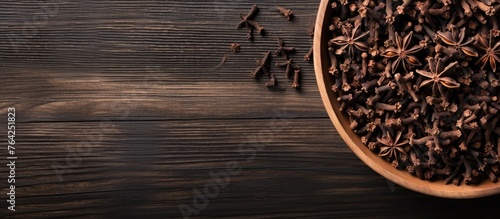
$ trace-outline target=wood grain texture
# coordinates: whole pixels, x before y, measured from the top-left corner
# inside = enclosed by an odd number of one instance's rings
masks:
[[[179,204],[192,204],[195,189],[203,190],[204,186],[212,181],[210,173],[224,170],[228,162],[237,161],[243,170],[237,175],[231,176],[230,183],[198,214],[200,218],[265,218],[426,217],[456,217],[472,210],[482,217],[492,216],[491,207],[499,204],[498,196],[473,200],[446,200],[419,194],[392,184],[363,164],[348,148],[333,127],[324,109],[316,84],[312,65],[301,61],[313,42],[306,32],[314,22],[319,1],[292,0],[288,1],[170,0],[47,1],[49,6],[31,1],[10,1],[2,1],[0,27],[0,115],[6,115],[7,107],[16,106],[18,156],[16,213],[7,212],[7,202],[1,201],[0,218],[180,218]],[[282,37],[288,45],[297,47],[298,52],[292,56],[303,69],[302,88],[299,92],[291,88],[291,81],[283,78],[284,70],[272,67],[280,83],[280,89],[269,91],[264,87],[265,80],[255,81],[248,76],[255,67],[255,59],[277,46],[276,36]],[[245,30],[236,30],[240,12],[245,13],[255,2],[262,8],[256,19],[268,30],[267,36],[256,36],[253,42],[246,41]],[[238,149],[241,144],[261,142],[263,136],[269,137],[252,160]],[[276,3],[292,9],[297,18],[290,23],[272,9]],[[2,150],[0,169],[0,187],[3,195],[7,192],[5,179],[7,171]],[[69,167],[60,182],[53,168],[54,164]],[[27,22],[43,12],[52,16],[35,24]],[[230,43],[241,43],[242,51],[236,54],[229,52]],[[221,68],[215,69],[226,52],[230,57]],[[6,133],[5,125],[0,125],[0,133]]]

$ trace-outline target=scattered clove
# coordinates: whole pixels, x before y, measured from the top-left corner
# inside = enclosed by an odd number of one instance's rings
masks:
[[[242,20],[240,22],[237,26],[237,28],[247,27],[248,30],[247,37],[249,40],[253,39],[253,29],[257,30],[258,33],[263,34],[264,32],[264,27],[263,27],[258,23],[252,20],[255,16],[257,13],[259,9],[257,5],[253,5],[253,6],[247,14],[248,15],[243,16],[240,12],[240,16]]]
[[[283,58],[288,59],[288,55],[291,53],[295,52],[296,49],[293,47],[286,47],[284,41],[279,37],[277,37],[278,45],[278,49],[273,53],[276,55],[281,55]]]
[[[300,71],[301,73],[300,69],[296,69],[298,70],[294,70],[294,80],[292,86],[294,88],[298,89],[300,86],[299,82],[300,78]]]
[[[250,75],[254,78],[258,78],[262,73],[265,73],[267,75],[271,74],[270,73],[270,68],[269,64],[271,56],[271,52],[269,50],[261,60],[256,60],[256,62],[258,66]]]
[[[294,16],[292,11],[283,7],[279,6],[275,6],[276,10],[280,12],[286,19],[290,21],[291,20],[292,20]]]
[[[313,47],[311,47],[308,52],[304,57],[304,61],[311,61],[313,57]]]
[[[236,53],[240,51],[240,44],[236,43],[232,43],[230,48],[232,49],[230,49],[231,51]]]
[[[276,65],[277,66],[286,68],[285,73],[285,78],[289,78],[292,71],[293,70],[298,70],[299,68],[299,66],[293,63],[293,59],[287,59],[287,61],[283,63],[277,62]]]
[[[271,73],[270,77],[270,81],[265,84],[266,87],[273,87],[277,85],[277,81],[273,73],[272,75]]]

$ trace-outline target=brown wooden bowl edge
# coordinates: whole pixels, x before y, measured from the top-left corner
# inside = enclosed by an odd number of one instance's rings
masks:
[[[328,35],[323,33],[328,32],[328,26],[324,25],[325,19],[330,17],[331,9],[328,0],[322,0],[319,7],[315,25],[315,29],[313,51],[315,73],[319,91],[327,112],[332,122],[339,134],[354,153],[367,165],[372,169],[384,177],[399,185],[414,191],[428,195],[446,198],[463,199],[477,198],[494,195],[500,193],[500,183],[494,183],[490,181],[483,182],[479,185],[463,185],[459,186],[451,185],[445,185],[443,180],[429,181],[420,179],[405,171],[398,170],[374,153],[361,143],[360,139],[349,127],[347,118],[338,115],[342,114],[338,110],[338,104],[334,93],[330,88],[332,84],[329,76],[327,63],[329,63],[327,49]]]

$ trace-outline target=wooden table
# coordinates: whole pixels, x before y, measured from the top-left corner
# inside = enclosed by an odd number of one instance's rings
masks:
[[[8,107],[16,107],[16,213],[8,211],[6,202],[8,166],[6,145],[2,143],[1,158],[2,218],[172,218],[183,217],[179,207],[188,215],[204,217],[313,218],[361,217],[440,217],[453,218],[472,212],[483,217],[493,217],[500,202],[500,196],[471,200],[447,200],[419,194],[390,183],[363,164],[347,147],[337,134],[325,112],[316,86],[312,65],[301,60],[313,43],[306,31],[313,25],[318,1],[299,0],[257,1],[261,9],[256,19],[268,30],[265,36],[256,35],[253,43],[245,39],[246,29],[236,30],[240,12],[246,13],[253,3],[239,0],[173,0],[79,1],[55,0],[38,3],[31,1],[4,1],[0,9],[0,113],[5,119]],[[256,67],[255,63],[267,50],[276,50],[276,36],[282,37],[288,45],[297,47],[297,53],[291,56],[302,69],[301,90],[291,88],[292,80],[284,78],[284,69],[271,67],[280,82],[277,89],[268,90],[264,85],[266,78],[258,82],[248,75]],[[297,18],[290,23],[272,9],[276,3],[292,9]],[[241,53],[230,53],[230,43],[241,43]],[[225,53],[230,56],[221,68],[216,68]],[[6,133],[6,125],[0,125],[0,133]],[[282,59],[274,56],[273,63]],[[3,143],[7,135],[2,134]]]

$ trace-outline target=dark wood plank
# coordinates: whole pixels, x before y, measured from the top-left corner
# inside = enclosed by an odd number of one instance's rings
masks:
[[[285,119],[273,126],[268,119],[248,119],[243,127],[239,120],[188,120],[181,122],[159,122],[155,121],[113,122],[115,129],[101,129],[98,122],[75,122],[53,123],[49,122],[23,123],[20,128],[23,132],[18,152],[20,157],[18,177],[19,207],[16,215],[26,217],[41,216],[52,217],[96,217],[104,215],[116,217],[146,216],[153,217],[181,217],[178,207],[182,203],[193,206],[194,188],[203,191],[205,185],[216,182],[209,174],[226,170],[228,162],[237,162],[242,169],[240,173],[230,176],[227,187],[220,190],[217,196],[209,199],[209,204],[200,212],[203,217],[231,217],[236,216],[259,217],[357,217],[366,216],[393,217],[426,217],[430,212],[421,210],[437,205],[432,212],[435,217],[459,215],[457,206],[477,209],[477,214],[489,216],[487,208],[499,203],[498,197],[475,200],[456,201],[434,198],[412,192],[392,184],[373,172],[354,156],[344,144],[326,119]],[[261,145],[263,149],[256,151],[254,160],[244,151],[238,151],[238,147],[246,142]],[[74,152],[81,141],[91,136],[96,137],[89,147],[83,147],[81,153]],[[62,182],[58,179],[54,171],[54,164],[61,170],[69,170],[62,174]],[[260,130],[271,134],[261,142],[258,137]]]
[[[7,107],[15,106],[17,110],[17,150],[19,159],[17,168],[17,213],[8,212],[3,200],[0,218],[177,218],[182,216],[178,208],[180,204],[192,205],[196,189],[202,190],[206,184],[215,182],[210,175],[227,169],[228,163],[237,162],[242,168],[240,173],[230,176],[230,183],[200,211],[199,217],[265,218],[409,217],[457,217],[471,211],[481,217],[493,216],[491,207],[499,204],[498,197],[459,201],[434,198],[412,192],[391,183],[372,171],[350,152],[333,128],[323,108],[315,83],[312,65],[301,61],[312,43],[306,31],[313,23],[318,1],[258,1],[261,11],[256,19],[269,30],[266,36],[257,36],[252,43],[245,39],[246,31],[236,29],[240,12],[244,13],[255,3],[244,1],[214,0],[210,1],[184,0],[67,1],[55,0],[56,4],[38,3],[31,1],[3,1],[0,10],[0,114],[5,116]],[[269,91],[263,85],[266,80],[256,81],[248,76],[255,67],[255,60],[276,47],[276,36],[282,37],[288,45],[297,47],[298,52],[292,56],[303,69],[302,90],[291,89],[291,80],[283,78],[283,69],[272,68],[280,83],[280,89]],[[272,9],[276,3],[291,8],[297,15],[293,22],[288,22]],[[43,13],[48,14],[46,22],[24,23]],[[242,51],[236,54],[228,52],[232,42],[241,43]],[[224,54],[230,54],[227,61],[221,68],[215,69]],[[6,174],[5,155],[1,155],[0,171]],[[254,159],[249,159],[253,147],[258,147]],[[1,192],[6,193],[5,181],[1,180]],[[59,179],[54,168],[65,171]],[[5,126],[0,124],[0,133],[6,133]]]

